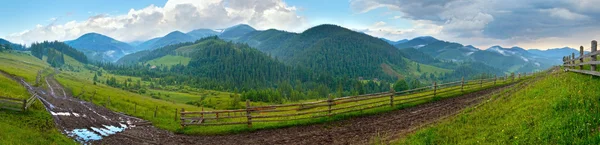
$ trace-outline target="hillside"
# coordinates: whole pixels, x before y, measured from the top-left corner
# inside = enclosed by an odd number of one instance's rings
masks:
[[[600,124],[596,121],[599,117],[600,105],[597,87],[600,83],[597,78],[592,79],[587,75],[572,73],[565,73],[556,69],[553,74],[518,90],[513,92],[509,92],[505,95],[497,95],[490,98],[486,104],[466,109],[463,113],[421,130],[401,140],[398,144],[517,144],[600,144],[598,128]]]
[[[13,43],[7,40],[3,39],[0,38],[0,45],[8,45],[14,50],[19,50],[23,51],[27,49],[22,45]]]
[[[74,48],[86,54],[90,59],[98,61],[107,61],[112,62],[129,53],[135,51],[133,47],[126,43],[122,42],[101,34],[95,33],[87,33],[74,40],[65,41],[65,43]]]
[[[257,30],[248,25],[244,24],[238,24],[240,25],[233,26],[223,30],[223,32],[219,35],[218,36],[223,39],[230,40],[235,40],[251,32],[255,31]]]
[[[196,38],[194,37],[179,31],[174,31],[162,37],[155,39],[151,39],[147,41],[152,43],[145,48],[146,44],[147,43],[144,43],[135,49],[142,50],[152,50],[163,47],[169,45],[177,44],[187,42],[192,42],[196,41]]]
[[[383,72],[382,64],[390,65],[397,70],[401,70],[406,67],[406,63],[403,59],[404,55],[399,51],[381,39],[347,29],[339,26],[331,25],[321,25],[306,30],[302,33],[298,34],[275,30],[257,31],[240,38],[237,42],[243,42],[255,47],[260,50],[277,58],[290,65],[303,67],[320,72],[326,72],[333,75],[355,78],[361,77],[368,78],[377,78],[391,80],[395,80],[396,75],[390,75]]]
[[[210,29],[195,29],[197,30],[193,30],[187,33],[186,34],[191,36],[195,38],[196,40],[199,39],[212,36],[216,36],[220,34],[220,33]]]

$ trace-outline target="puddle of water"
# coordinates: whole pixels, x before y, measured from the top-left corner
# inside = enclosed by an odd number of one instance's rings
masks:
[[[104,137],[106,137],[123,131],[127,128],[129,128],[127,126],[123,124],[119,124],[120,126],[105,125],[101,125],[105,127],[96,128],[98,127],[90,127],[90,129],[75,129],[71,131],[64,131],[66,132],[68,136],[72,137],[79,142],[83,143],[93,141],[100,140]]]
[[[67,136],[74,137],[77,141],[82,142],[87,142],[91,141],[98,140],[102,139],[102,137],[91,131],[87,129],[75,129],[72,131],[64,131],[69,135]]]

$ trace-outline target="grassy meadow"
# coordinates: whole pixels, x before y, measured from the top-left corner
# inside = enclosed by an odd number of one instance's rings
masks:
[[[469,109],[458,115],[434,125],[424,128],[409,136],[400,140],[396,144],[600,144],[600,123],[600,95],[600,88],[600,78],[571,72],[567,73],[562,72],[553,75],[549,75],[541,80],[509,96],[495,99],[474,109]]]
[[[0,144],[77,144],[76,142],[62,134],[54,125],[53,118],[45,109],[42,104],[38,101],[26,112],[20,112],[0,109]],[[0,70],[4,71],[17,76],[24,78],[29,82],[35,82],[36,72],[49,66],[46,63],[28,54],[22,53],[12,53],[2,52],[0,55]],[[15,81],[0,74],[0,96],[23,99],[30,97],[30,95],[25,88]]]

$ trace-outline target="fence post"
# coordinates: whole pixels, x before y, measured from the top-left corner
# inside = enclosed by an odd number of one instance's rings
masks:
[[[185,123],[184,119],[185,113],[184,115],[185,110],[183,107],[181,110],[181,116],[180,114],[181,120],[180,118],[182,128],[185,127]]]
[[[202,104],[201,109],[202,113],[201,114],[201,118],[204,118],[204,112],[203,114],[204,108]]]
[[[574,58],[575,54],[574,51],[571,56],[572,63],[571,61],[572,65],[572,67],[571,65],[572,69],[575,69],[575,65],[574,67],[575,63],[575,56]]]
[[[433,85],[434,91],[433,95],[435,98],[437,89],[437,84],[434,80]]]
[[[390,99],[390,107],[394,107],[394,99],[393,98],[395,94],[395,89],[394,91],[393,87],[390,87],[390,94],[391,92]]]
[[[580,46],[580,60],[579,58],[580,63],[583,63],[584,60],[582,56],[583,56],[584,52],[584,47],[582,46]],[[579,67],[580,70],[583,70],[583,65],[580,64]]]
[[[519,71],[517,79],[518,81],[521,77],[521,73]]]
[[[482,74],[482,77],[480,79],[480,89],[482,87],[483,79],[484,78]]]
[[[155,109],[154,114],[154,118],[156,118],[157,114],[158,106],[156,106]]]
[[[23,103],[22,107],[24,112],[25,111],[27,110],[27,105],[26,107],[27,103],[27,99],[23,99],[22,103]]]
[[[247,122],[248,128],[252,128],[252,124],[251,119],[252,119],[251,115],[250,104],[250,100],[248,99],[246,99],[246,110]]]
[[[496,85],[497,77],[496,73],[494,76],[494,85]]]
[[[464,90],[464,75],[461,79],[461,92],[465,91]]]
[[[332,111],[332,100],[333,102],[331,94],[329,94],[327,102],[328,102],[328,117],[331,117]]]
[[[597,51],[597,42],[598,41],[594,40],[593,39],[591,49],[591,53],[593,53]],[[598,65],[592,64],[590,68],[591,68],[591,71],[596,71],[596,66]],[[591,61],[597,61],[597,57],[596,55],[592,55],[591,57]]]

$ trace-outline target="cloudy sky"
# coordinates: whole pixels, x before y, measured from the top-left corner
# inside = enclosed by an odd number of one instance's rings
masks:
[[[590,41],[600,37],[600,9],[593,6],[600,4],[600,0],[167,0],[61,0],[59,1],[21,1],[3,2],[3,6],[0,10],[0,37],[16,43],[27,43],[46,40],[72,40],[86,33],[93,32],[101,33],[125,42],[140,41],[164,35],[172,31],[177,30],[185,32],[200,28],[219,29],[243,23],[248,24],[258,29],[267,29],[272,28],[295,32],[301,32],[306,29],[321,24],[335,24],[378,37],[382,37],[393,40],[408,39],[420,36],[433,36],[440,39],[471,45],[484,49],[496,45],[543,49],[563,47],[577,47],[582,44],[588,49]]]

